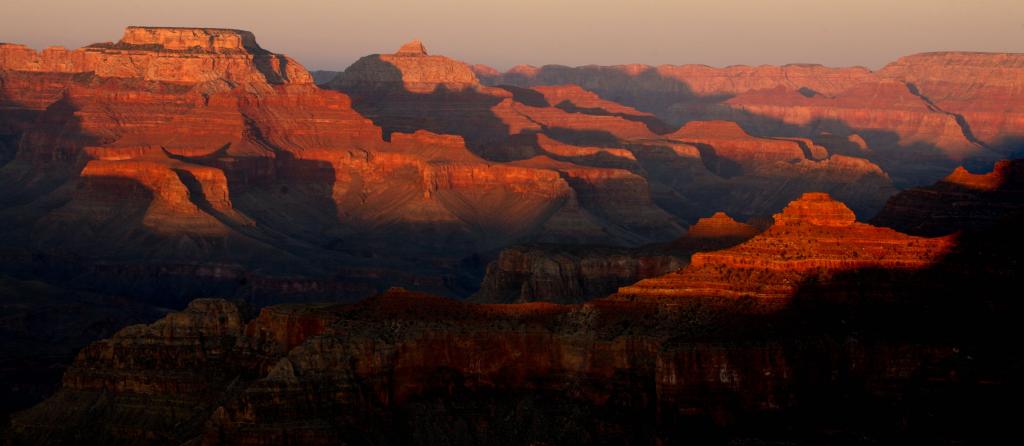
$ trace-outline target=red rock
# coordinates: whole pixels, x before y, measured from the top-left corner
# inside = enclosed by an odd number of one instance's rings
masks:
[[[791,162],[805,159],[805,153],[797,142],[785,140],[753,137],[747,133],[735,122],[725,121],[696,121],[688,123],[675,132],[664,137],[689,143],[704,144],[711,146],[715,156],[729,160],[737,164],[741,163],[745,164],[761,162]]]
[[[543,301],[563,303],[576,303],[613,293],[618,287],[677,270],[687,264],[691,255],[698,251],[710,251],[736,245],[756,235],[760,230],[754,226],[739,223],[720,212],[710,217],[701,219],[687,231],[686,235],[667,245],[653,245],[630,249],[595,246],[572,246],[551,244],[518,246],[502,250],[497,260],[489,264],[480,291],[470,299],[482,303],[513,303]]]
[[[1005,160],[997,163],[991,172],[980,174],[972,173],[962,166],[957,168],[947,177],[933,185],[905,190],[891,197],[882,210],[872,219],[872,223],[912,234],[931,236],[947,235],[958,231],[979,232],[988,231],[1024,209],[1024,160]]]
[[[327,85],[346,91],[363,88],[379,88],[379,84],[397,84],[409,92],[420,93],[432,93],[440,87],[450,91],[459,91],[481,87],[470,66],[443,56],[428,55],[421,41],[415,40],[403,45],[395,54],[377,54],[363,57]]]
[[[820,142],[819,133],[851,138],[855,135],[862,141],[838,142],[848,148],[830,147],[833,152],[861,156],[854,150],[871,146],[870,160],[883,163],[899,184],[929,183],[963,159],[978,157],[987,159],[999,156],[985,149],[985,145],[1005,155],[1019,137],[1015,95],[1019,96],[1020,58],[1014,54],[978,53],[929,53],[904,57],[876,73],[862,68],[833,68],[805,65],[715,68],[703,66],[650,66],[638,65],[567,67],[516,67],[503,74],[482,75],[488,83],[525,86],[576,84],[603,97],[652,113],[671,124],[714,119],[735,121],[749,132],[762,136],[808,137]]]
[[[779,89],[752,92],[734,97],[725,102],[731,109],[727,117],[748,113],[752,116],[744,119],[745,124],[762,132],[777,134],[784,133],[780,128],[786,125],[839,134],[848,133],[850,129],[863,134],[890,133],[898,139],[884,143],[867,144],[892,151],[918,144],[928,144],[934,146],[950,159],[959,160],[978,153],[981,147],[965,136],[964,130],[953,116],[935,111],[924,101],[912,93],[904,83],[890,80],[879,80],[855,85],[834,97],[817,95],[808,97],[795,91]]]
[[[172,28],[128,27],[121,41],[114,44],[98,44],[71,51],[58,47],[52,47],[38,53],[20,45],[0,45],[0,70],[39,72],[78,73],[92,73],[100,77],[143,79],[153,81],[195,84],[221,80],[238,83],[304,84],[313,82],[311,76],[302,66],[287,57],[270,53],[260,48],[252,34],[246,31],[199,28]]]
[[[698,238],[702,239],[715,238],[750,238],[760,232],[755,226],[738,222],[733,219],[723,212],[717,212],[710,217],[702,218],[699,221],[687,230],[686,238]]]
[[[641,281],[631,286],[621,288],[615,297],[619,299],[651,299],[663,301],[691,298],[733,298],[750,297],[761,300],[784,301],[793,296],[804,281],[824,278],[841,272],[867,268],[882,268],[890,270],[923,269],[936,263],[953,247],[953,238],[928,239],[910,236],[889,229],[856,222],[853,212],[826,194],[807,193],[774,216],[775,224],[763,233],[744,243],[725,250],[694,254],[689,266],[677,272]]]
[[[1020,87],[1024,75],[1024,54],[993,53],[942,52],[938,53],[925,53],[902,57],[879,71],[880,76],[898,79],[910,85],[939,110],[957,115],[962,118],[967,125],[972,137],[991,146],[1006,148],[1011,146],[1024,135],[1020,129],[1024,127],[1024,88]]]
[[[725,319],[705,320],[698,307],[673,307],[604,300],[576,306],[544,304],[474,305],[395,288],[354,305],[296,305],[272,307],[245,325],[237,308],[223,300],[203,300],[150,326],[135,326],[87,348],[68,371],[63,389],[47,401],[14,417],[11,433],[17,441],[63,441],[89,429],[92,439],[103,442],[174,441],[185,437],[206,443],[273,444],[289,439],[313,445],[337,442],[339,435],[414,443],[430,443],[432,427],[465,430],[488,442],[550,437],[569,428],[573,438],[586,438],[587,429],[602,430],[604,439],[676,439],[695,436],[692,427],[676,428],[681,421],[708,420],[710,428],[734,428],[744,416],[770,415],[777,418],[809,401],[791,389],[800,384],[821,391],[836,388],[816,383],[840,381],[839,385],[849,393],[856,383],[872,394],[898,397],[926,371],[959,358],[949,346],[881,340],[840,342],[814,336],[805,342],[765,341],[756,331],[746,338],[730,332],[750,321],[729,324],[722,321],[745,315],[740,308],[725,311]],[[536,421],[521,435],[521,415],[559,411],[565,404],[585,410],[581,415],[561,415],[552,422]],[[653,419],[661,428],[653,435],[624,428],[642,419]],[[461,414],[446,409],[447,403],[473,408]],[[942,375],[944,368],[934,374],[945,386],[956,381]],[[608,415],[592,408],[623,408]]]
[[[536,134],[537,145],[544,151],[546,155],[559,160],[569,161],[575,164],[602,167],[619,168],[633,170],[639,169],[635,155],[630,150],[611,148],[578,146],[561,142],[542,134]]]

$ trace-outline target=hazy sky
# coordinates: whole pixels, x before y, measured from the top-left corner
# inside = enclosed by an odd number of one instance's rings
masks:
[[[924,51],[957,50],[1024,52],[1024,0],[503,0],[376,0],[354,1],[270,0],[225,1],[167,0],[5,0],[0,5],[0,41],[26,44],[36,48],[59,44],[73,49],[89,43],[118,40],[125,25],[195,26],[237,28],[253,31],[263,48],[290,55],[310,69],[342,69],[362,55],[395,51],[401,43],[414,38],[422,39],[430,53],[447,55],[472,63],[484,63],[503,69],[522,63],[537,65],[556,63],[568,65],[634,63],[663,64],[701,63],[715,65],[805,62],[838,66],[861,65],[876,68],[901,55]]]

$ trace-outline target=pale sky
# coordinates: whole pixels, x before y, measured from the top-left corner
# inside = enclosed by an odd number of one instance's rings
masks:
[[[349,1],[275,0],[220,1],[182,0],[4,0],[0,6],[0,42],[22,43],[38,49],[54,44],[75,48],[91,43],[118,40],[126,25],[192,26],[234,28],[252,30],[263,48],[291,56],[310,69],[343,69],[362,55],[395,51],[403,42],[419,37],[430,52],[505,69],[516,64],[607,65],[625,63],[668,64],[698,63],[718,66],[745,64],[820,63],[833,66],[861,65],[876,69],[901,55],[927,51],[950,50],[1024,52],[1024,0],[505,0],[377,0]]]

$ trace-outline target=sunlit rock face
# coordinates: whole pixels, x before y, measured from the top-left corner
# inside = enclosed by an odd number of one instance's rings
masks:
[[[536,135],[538,160],[520,163],[491,163],[469,149],[463,136],[432,132],[416,126],[388,134],[357,111],[348,95],[314,86],[302,66],[260,48],[249,32],[217,29],[131,27],[119,43],[94,45],[74,51],[50,50],[39,53],[16,46],[3,47],[1,144],[5,201],[47,196],[35,206],[7,209],[19,222],[5,229],[18,248],[102,260],[117,275],[194,279],[194,271],[210,266],[230,274],[214,274],[218,281],[279,289],[316,290],[323,295],[336,288],[339,274],[353,299],[396,282],[448,294],[467,295],[481,278],[461,273],[463,259],[525,240],[556,240],[617,245],[635,245],[678,237],[685,225],[653,203],[648,186],[631,153],[624,149],[571,144]],[[567,111],[548,106],[547,120],[575,122]],[[401,51],[401,58],[429,58],[419,48]],[[645,124],[610,116],[593,116],[599,123],[615,119],[646,129]],[[428,256],[432,261],[408,263],[409,255]],[[286,278],[249,277],[252,270]],[[385,252],[385,258],[368,257],[365,252]],[[507,90],[494,89],[501,98],[512,97]],[[426,69],[420,78],[438,75]]]
[[[790,204],[780,213],[774,216],[774,224],[763,233],[735,247],[719,251],[695,254],[686,268],[663,276],[644,280],[619,290],[616,298],[665,300],[709,297],[771,299],[783,300],[794,296],[805,282],[849,271],[876,268],[886,270],[921,270],[938,263],[954,244],[953,238],[923,238],[910,236],[888,229],[857,222],[854,213],[843,204],[822,193],[808,193]]]
[[[481,86],[472,69],[464,63],[440,55],[429,55],[421,42],[414,40],[403,45],[397,52],[390,54],[377,54],[364,57],[355,63],[328,85],[343,90],[358,88],[380,88],[382,84],[393,84],[415,93],[431,93],[440,88],[451,91],[458,91]]]
[[[313,83],[309,73],[299,64],[286,56],[270,53],[258,45],[253,34],[247,31],[198,28],[127,27],[121,40],[115,43],[101,43],[74,50],[53,47],[37,52],[21,45],[0,45],[0,64],[5,70],[58,73],[91,73],[100,77],[106,77],[180,83],[200,83],[221,80],[235,83],[262,82],[274,84],[300,84]]]
[[[961,230],[984,231],[1005,221],[1008,215],[1018,215],[1024,211],[1024,160],[1002,160],[988,173],[972,173],[962,166],[957,168],[949,175],[933,185],[905,190],[892,197],[881,211],[872,219],[872,223],[916,235],[935,236],[947,235]]]
[[[685,266],[695,252],[723,249],[746,241],[760,232],[759,228],[735,221],[722,211],[702,219],[688,229],[686,235],[672,242],[629,249],[618,249],[595,246],[573,246],[562,244],[545,244],[517,246],[502,250],[497,260],[489,264],[480,289],[471,299],[480,303],[512,303],[535,302],[577,303],[614,293],[619,287],[635,283],[640,280],[673,272]]]
[[[900,185],[929,184],[966,159],[983,165],[1020,151],[1020,110],[1021,56],[1016,54],[949,52],[906,56],[876,72],[861,68],[834,68],[812,65],[706,67],[695,65],[671,66],[626,65],[569,67],[553,65],[541,67],[518,66],[502,74],[485,66],[476,68],[479,77],[488,85],[508,84],[529,87],[541,85],[577,84],[606,98],[653,113],[670,124],[719,119],[738,122],[746,131],[759,136],[807,137],[847,156],[870,148],[869,159],[882,165]],[[834,137],[858,139],[844,143]]]
[[[1024,78],[1024,54],[954,52],[919,54],[903,57],[883,68],[879,73],[883,76],[904,81],[939,110],[954,115],[965,124],[970,136],[981,143],[1000,150],[1019,150],[1024,133],[1021,129],[1024,122],[1024,107],[1021,100],[1024,93],[1021,83]]]

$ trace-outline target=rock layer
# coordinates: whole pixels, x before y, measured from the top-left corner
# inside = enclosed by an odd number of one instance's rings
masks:
[[[1014,124],[1020,118],[1014,98],[1020,95],[1020,54],[945,52],[906,56],[876,72],[861,68],[833,68],[811,65],[706,67],[694,65],[674,66],[633,65],[568,67],[553,65],[538,67],[518,66],[503,74],[481,66],[477,73],[487,85],[509,84],[525,87],[544,85],[576,84],[605,98],[653,113],[670,124],[679,125],[689,121],[723,119],[737,122],[747,131],[760,136],[808,137],[821,142],[834,140],[831,135],[847,138],[856,136],[872,149],[871,160],[883,165],[902,184],[929,184],[965,158],[990,163],[997,157],[1012,156],[1019,148],[1020,136]],[[832,149],[849,155],[857,144],[841,144]]]
[[[689,298],[751,298],[770,301],[783,301],[794,296],[807,282],[821,280],[848,271],[876,268],[886,270],[922,270],[938,263],[955,244],[952,238],[929,239],[910,236],[888,229],[857,222],[854,213],[843,204],[822,193],[808,193],[790,204],[780,213],[774,216],[775,223],[763,233],[735,247],[719,251],[694,254],[689,265],[680,271],[642,281],[619,290],[615,297],[622,299],[651,299],[667,301]]]
[[[1024,212],[1024,160],[1005,160],[997,163],[991,172],[980,174],[973,173],[960,166],[944,179],[931,186],[905,190],[893,196],[872,220],[873,224],[894,228],[902,232],[927,236],[941,236],[964,230],[973,231],[986,230],[1004,221],[1008,216]]]
[[[620,287],[650,277],[659,276],[679,269],[686,265],[694,252],[722,249],[746,241],[760,232],[756,227],[738,222],[721,212],[702,219],[688,229],[686,235],[668,244],[629,249],[618,249],[596,246],[536,245],[518,246],[502,250],[497,260],[488,265],[480,290],[470,300],[481,303],[516,303],[542,301],[560,303],[578,303],[613,293]]]

